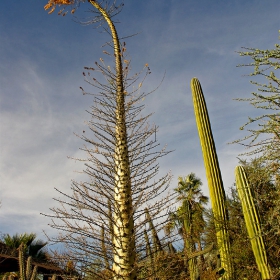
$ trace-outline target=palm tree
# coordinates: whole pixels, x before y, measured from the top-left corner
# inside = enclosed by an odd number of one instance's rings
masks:
[[[32,256],[32,258],[42,261],[46,261],[48,258],[48,254],[44,248],[47,244],[47,242],[43,242],[42,240],[36,240],[36,234],[34,233],[25,233],[23,234],[16,234],[12,236],[8,234],[5,234],[2,239],[2,242],[6,244],[9,247],[13,249],[17,249],[22,243],[25,245],[25,252],[28,256]]]
[[[205,210],[204,206],[208,203],[209,198],[203,195],[201,190],[202,182],[194,173],[191,173],[185,177],[178,177],[178,187],[174,190],[179,194],[177,200],[181,202],[181,206],[174,212],[170,214],[170,220],[166,228],[167,233],[169,233],[177,227],[183,236],[186,254],[189,255],[197,249],[200,250],[202,249],[200,238],[206,224],[206,223],[203,217],[203,214]],[[188,262],[191,280],[197,279],[196,259],[191,257]],[[204,261],[203,256],[201,256],[202,263]]]

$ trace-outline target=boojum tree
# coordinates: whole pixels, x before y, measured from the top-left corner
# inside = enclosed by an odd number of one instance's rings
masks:
[[[145,239],[144,231],[147,223],[145,215],[145,208],[149,208],[149,214],[152,219],[163,214],[173,200],[167,196],[161,195],[167,190],[171,177],[169,173],[156,180],[159,169],[158,159],[168,153],[163,149],[158,151],[154,149],[159,145],[155,137],[157,127],[149,125],[147,121],[150,115],[142,116],[144,105],[140,103],[149,94],[141,92],[142,82],[150,72],[150,68],[145,64],[146,73],[138,86],[134,86],[139,82],[139,73],[132,77],[128,77],[130,62],[125,56],[126,45],[120,41],[112,17],[119,12],[122,5],[117,6],[115,1],[88,1],[94,9],[95,16],[90,23],[106,24],[107,30],[111,37],[112,43],[108,43],[113,49],[114,67],[106,66],[104,60],[96,64],[96,69],[89,67],[84,67],[87,71],[87,82],[99,90],[99,94],[94,94],[94,104],[90,110],[91,120],[87,124],[93,134],[94,138],[89,138],[84,135],[80,137],[91,146],[82,148],[88,155],[84,172],[90,177],[90,182],[72,182],[72,195],[60,192],[65,199],[55,199],[61,204],[61,208],[53,208],[53,222],[51,226],[63,232],[56,241],[62,241],[68,246],[73,257],[77,262],[84,273],[95,275],[99,279],[130,280],[140,278],[137,272]],[[84,1],[60,1],[50,0],[45,8],[53,12],[57,6],[61,6],[62,10],[70,6],[73,13],[77,5]],[[99,71],[105,77],[105,83],[91,77],[92,71]],[[110,52],[104,51],[108,56]]]

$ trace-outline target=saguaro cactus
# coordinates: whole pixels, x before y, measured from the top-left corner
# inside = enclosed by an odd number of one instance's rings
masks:
[[[247,230],[250,240],[258,268],[262,276],[262,279],[271,279],[270,276],[269,267],[267,261],[267,257],[265,249],[264,242],[262,236],[260,222],[258,210],[254,204],[252,193],[248,179],[244,169],[242,166],[236,166],[235,171],[236,184],[238,193],[241,203],[246,225]]]
[[[230,245],[229,242],[229,237],[227,229],[227,216],[225,204],[225,194],[220,170],[210,123],[206,105],[201,86],[199,81],[196,77],[191,80],[191,86],[194,108],[197,126],[203,155],[210,195],[210,196],[214,217],[218,248],[221,256],[221,264],[225,271],[223,278],[229,280],[234,278],[233,273],[233,268],[229,250]]]

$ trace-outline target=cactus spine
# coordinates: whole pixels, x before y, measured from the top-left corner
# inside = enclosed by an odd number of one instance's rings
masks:
[[[211,202],[214,216],[218,248],[221,256],[221,264],[225,271],[223,278],[229,280],[234,278],[232,262],[230,256],[230,248],[229,237],[227,229],[227,216],[225,204],[225,194],[220,170],[210,123],[206,105],[201,86],[199,81],[196,77],[191,80],[191,87],[196,121],[203,155],[210,195]]]
[[[263,279],[271,279],[270,276],[269,267],[267,261],[267,257],[265,249],[264,243],[261,232],[260,222],[258,210],[254,204],[252,192],[249,183],[247,176],[243,167],[238,165],[235,169],[235,173],[236,183],[238,194],[241,202],[243,214],[244,214],[245,222],[250,241],[251,241],[252,248],[256,261],[259,270]]]

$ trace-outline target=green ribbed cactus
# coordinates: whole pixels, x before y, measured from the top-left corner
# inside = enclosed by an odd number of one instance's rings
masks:
[[[199,81],[196,77],[191,80],[191,86],[194,108],[197,126],[203,155],[210,195],[215,224],[218,248],[220,253],[221,261],[221,265],[225,272],[222,278],[227,280],[234,279],[233,267],[230,255],[230,248],[229,237],[227,229],[227,215],[225,203],[225,194],[220,170],[210,123],[206,105],[201,86]]]
[[[19,279],[22,280],[35,280],[37,277],[37,266],[34,266],[33,271],[32,268],[32,258],[30,255],[28,258],[25,266],[24,248],[24,244],[21,244],[19,248],[18,247],[19,253]]]
[[[235,171],[236,184],[238,193],[241,203],[246,225],[247,230],[254,254],[258,268],[262,276],[262,279],[271,279],[270,276],[269,267],[267,261],[267,257],[261,231],[260,220],[258,210],[254,204],[252,193],[248,179],[244,169],[242,166],[236,166]]]

